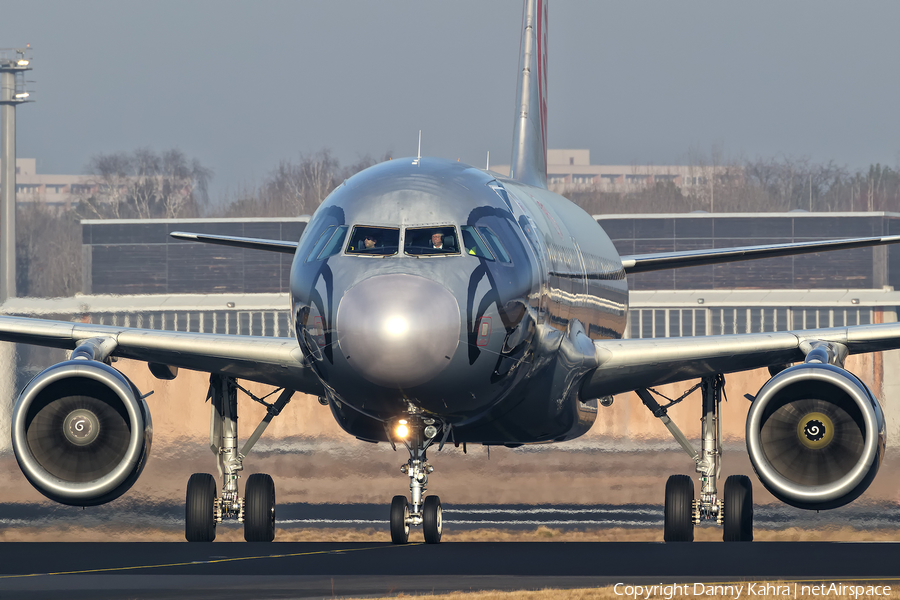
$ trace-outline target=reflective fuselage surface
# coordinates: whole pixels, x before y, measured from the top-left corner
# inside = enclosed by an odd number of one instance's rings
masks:
[[[291,270],[292,311],[299,341],[325,388],[334,416],[348,433],[372,441],[386,441],[385,424],[414,406],[432,418],[453,426],[453,441],[513,444],[569,439],[585,433],[596,416],[596,400],[577,397],[581,375],[594,366],[593,339],[622,337],[627,315],[627,286],[619,255],[605,233],[588,214],[557,195],[459,163],[430,158],[385,161],[354,176],[334,191],[314,214],[301,240]]]

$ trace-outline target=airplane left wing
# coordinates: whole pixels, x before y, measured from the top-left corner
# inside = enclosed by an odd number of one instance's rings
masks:
[[[0,318],[0,341],[14,342],[73,350],[81,341],[97,338],[111,339],[116,346],[110,355],[126,358],[245,379],[291,389],[303,393],[318,395],[324,394],[324,387],[306,363],[301,349],[294,338],[261,337],[164,331],[5,316]]]
[[[595,356],[598,367],[587,376],[582,386],[582,398],[595,398],[670,383],[719,374],[794,363],[803,361],[811,343],[819,341],[841,344],[852,354],[889,350],[900,348],[900,323],[782,332],[669,338],[602,340],[594,341]]]

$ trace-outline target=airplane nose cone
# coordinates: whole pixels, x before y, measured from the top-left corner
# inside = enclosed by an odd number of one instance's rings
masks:
[[[361,282],[347,291],[341,300],[337,311],[336,326],[341,352],[350,365],[367,380],[379,385],[394,388],[409,388],[429,381],[445,369],[459,344],[460,330],[460,312],[456,299],[447,289],[435,282],[419,276],[395,274],[374,276]]]

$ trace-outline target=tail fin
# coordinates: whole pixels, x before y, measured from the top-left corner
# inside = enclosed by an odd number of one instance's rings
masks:
[[[546,94],[547,60],[547,0],[525,0],[525,5],[516,101],[516,111],[510,177],[530,185],[547,188],[546,119],[547,115]]]

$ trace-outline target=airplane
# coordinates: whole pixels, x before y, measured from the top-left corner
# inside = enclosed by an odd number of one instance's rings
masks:
[[[724,541],[753,540],[752,484],[748,476],[734,474],[719,487],[722,447],[719,413],[724,374],[767,367],[772,376],[753,397],[746,424],[746,444],[757,478],[777,499],[794,506],[815,511],[843,506],[859,497],[874,479],[885,451],[885,419],[874,393],[843,367],[847,355],[900,348],[900,324],[889,324],[769,333],[659,339],[623,339],[629,306],[626,274],[897,243],[900,236],[891,236],[621,256],[594,217],[547,189],[546,158],[547,0],[525,0],[515,108],[511,170],[508,177],[454,161],[418,156],[382,162],[347,179],[321,203],[298,242],[179,232],[174,238],[292,255],[290,307],[294,338],[275,338],[163,331],[0,316],[0,340],[70,349],[70,358],[39,373],[22,389],[12,413],[12,442],[17,462],[28,481],[47,498],[66,505],[93,506],[116,500],[137,481],[150,453],[153,426],[144,394],[110,362],[116,356],[145,362],[157,378],[170,381],[182,368],[210,373],[211,436],[222,482],[205,472],[191,475],[186,489],[185,538],[192,542],[214,541],[218,524],[230,519],[242,522],[246,541],[272,541],[275,536],[275,485],[269,474],[251,474],[241,496],[238,478],[253,445],[297,392],[319,397],[345,432],[362,440],[406,448],[409,495],[396,495],[390,503],[390,535],[395,544],[408,543],[411,528],[421,526],[426,543],[440,543],[443,530],[441,500],[426,491],[433,469],[426,452],[450,444],[519,445],[568,441],[585,434],[615,394],[634,391],[692,458],[701,489],[696,499],[692,477],[672,474],[665,485],[664,541],[692,542],[695,524],[711,520],[722,526]],[[654,386],[700,378],[702,441],[698,451],[666,413],[674,401],[661,405],[651,391]],[[242,447],[237,438],[238,390],[267,406],[267,415]],[[252,395],[237,383],[240,378],[281,388],[274,403]]]

